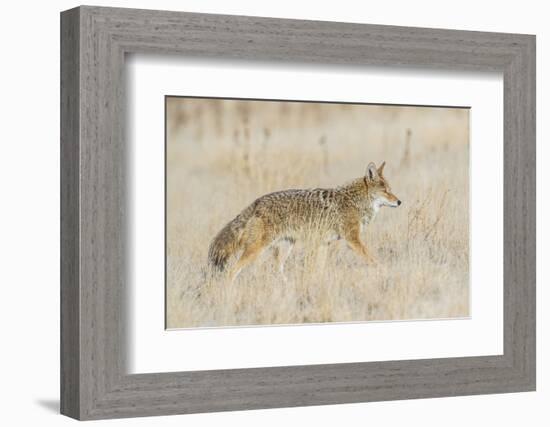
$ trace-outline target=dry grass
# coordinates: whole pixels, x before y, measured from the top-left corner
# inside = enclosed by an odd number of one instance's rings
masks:
[[[272,324],[465,317],[469,315],[469,111],[457,109],[211,100],[171,98],[167,105],[167,323],[169,328]],[[399,209],[382,208],[374,222],[364,231],[363,240],[380,262],[376,267],[367,267],[341,240],[320,248],[310,242],[298,243],[286,263],[287,283],[283,281],[277,270],[270,249],[243,271],[233,285],[205,276],[208,245],[218,231],[255,198],[269,192],[289,188],[332,187],[362,175],[368,162],[387,160],[385,174],[394,192],[404,203]]]

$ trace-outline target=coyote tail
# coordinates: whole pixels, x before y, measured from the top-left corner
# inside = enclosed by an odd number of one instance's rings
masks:
[[[210,266],[216,270],[221,272],[225,269],[228,259],[238,251],[243,245],[243,235],[248,221],[252,216],[256,206],[256,202],[244,209],[241,213],[222,228],[211,242],[208,253],[208,261]]]

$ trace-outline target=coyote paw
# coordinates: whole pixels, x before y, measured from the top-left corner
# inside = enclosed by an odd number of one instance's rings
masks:
[[[367,265],[370,267],[375,267],[379,264],[378,259],[371,256],[367,262]]]

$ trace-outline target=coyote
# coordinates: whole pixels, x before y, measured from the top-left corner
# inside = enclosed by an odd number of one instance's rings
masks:
[[[371,162],[367,167],[365,175],[337,188],[295,189],[280,191],[261,196],[241,212],[218,233],[210,244],[208,255],[209,264],[218,271],[226,270],[228,259],[242,250],[241,255],[228,272],[232,282],[244,267],[254,261],[263,250],[271,245],[275,245],[275,256],[280,272],[284,278],[284,264],[295,242],[300,238],[304,239],[312,233],[325,242],[342,238],[346,240],[349,246],[369,264],[373,264],[375,260],[360,239],[360,233],[363,227],[372,221],[380,208],[384,206],[397,207],[402,203],[392,192],[383,174],[385,161],[378,168]],[[288,243],[286,251],[282,251],[276,244],[284,241]]]

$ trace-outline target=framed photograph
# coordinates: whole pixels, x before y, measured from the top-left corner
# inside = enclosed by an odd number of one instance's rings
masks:
[[[61,413],[77,419],[99,419],[525,391],[535,390],[535,38],[529,35],[477,32],[82,6],[61,13]]]

